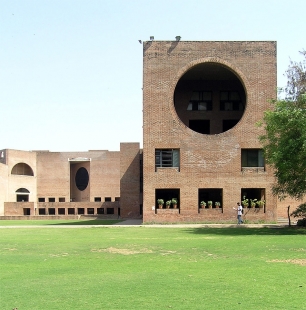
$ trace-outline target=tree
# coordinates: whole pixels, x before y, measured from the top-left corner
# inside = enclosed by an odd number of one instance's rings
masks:
[[[274,194],[281,198],[288,196],[293,198],[300,199],[306,194],[306,50],[301,52],[304,58],[302,62],[297,62],[291,61],[285,74],[288,80],[287,85],[281,92],[285,94],[284,99],[270,100],[273,106],[272,110],[265,111],[263,120],[259,125],[264,125],[265,133],[259,138],[263,145],[266,162],[273,167],[276,181],[272,188]]]

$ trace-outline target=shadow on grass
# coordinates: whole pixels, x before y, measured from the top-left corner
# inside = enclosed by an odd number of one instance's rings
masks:
[[[62,226],[65,225],[76,225],[80,226],[84,225],[113,225],[122,222],[122,220],[79,220],[73,221],[75,220],[70,220],[69,222],[67,221],[60,223],[49,223],[45,225],[49,225],[54,226],[60,225]]]
[[[189,233],[196,234],[202,234],[213,235],[211,234],[220,235],[240,236],[247,235],[269,235],[273,236],[278,235],[306,235],[306,228],[302,228],[294,226],[292,227],[279,227],[249,228],[241,226],[238,228],[236,224],[231,227],[221,228],[192,228],[184,230]]]

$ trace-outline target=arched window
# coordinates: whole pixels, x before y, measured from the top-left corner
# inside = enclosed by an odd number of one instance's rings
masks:
[[[17,175],[21,175],[34,176],[34,174],[32,168],[28,165],[24,163],[17,163],[12,169],[11,174]]]
[[[16,190],[16,201],[19,202],[28,202],[29,200],[29,195],[30,191],[25,188],[20,188]]]

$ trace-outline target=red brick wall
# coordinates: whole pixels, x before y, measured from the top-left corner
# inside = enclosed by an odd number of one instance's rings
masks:
[[[269,108],[268,99],[276,97],[276,42],[182,42],[153,41],[144,43],[143,70],[143,88],[144,176],[144,222],[211,221],[236,221],[236,212],[232,209],[240,199],[242,188],[266,188],[266,208],[264,213],[254,216],[259,220],[272,221],[277,219],[276,200],[272,195],[270,188],[273,181],[273,176],[268,167],[265,173],[241,173],[241,148],[261,148],[257,137],[263,132],[254,124],[263,117],[263,112]],[[178,116],[174,107],[173,98],[175,88],[182,75],[195,65],[206,62],[212,62],[223,66],[234,72],[238,76],[244,87],[247,101],[246,108],[242,117],[238,124],[230,130],[216,135],[203,135],[189,129]],[[198,188],[223,188],[223,212],[199,212],[198,205]],[[161,188],[180,188],[180,209],[170,214],[164,215],[164,210],[155,211],[152,207],[156,205],[155,189]],[[180,148],[180,172],[173,169],[159,169],[155,172],[155,148]]]
[[[120,205],[121,218],[136,218],[140,217],[140,206],[141,202],[140,197],[140,154],[139,143],[121,143],[120,146]]]

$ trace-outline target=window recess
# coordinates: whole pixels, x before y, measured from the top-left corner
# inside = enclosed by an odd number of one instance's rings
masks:
[[[212,92],[197,91],[193,91],[192,94],[192,95],[187,108],[188,111],[211,111],[212,109]]]
[[[180,166],[180,153],[179,149],[156,149],[155,152],[155,168],[167,168],[174,167],[179,168]]]

